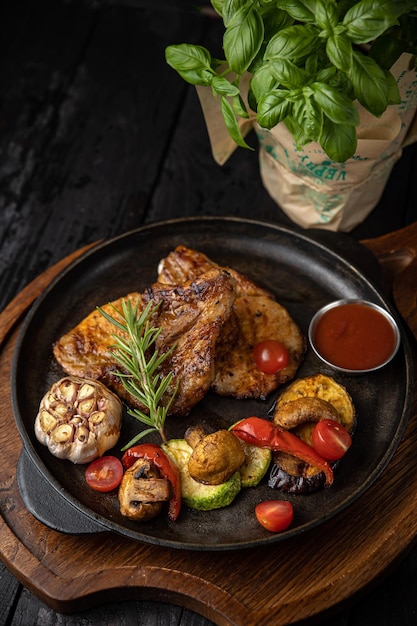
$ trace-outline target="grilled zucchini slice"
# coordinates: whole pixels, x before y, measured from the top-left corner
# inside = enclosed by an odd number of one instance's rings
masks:
[[[241,483],[243,488],[257,486],[265,475],[270,465],[272,458],[271,450],[266,448],[260,448],[242,441],[241,443],[245,453],[245,461],[239,470],[241,478]]]
[[[190,475],[188,469],[188,462],[193,449],[184,439],[172,439],[160,446],[176,465],[180,473],[181,479],[182,498],[185,505],[194,509],[205,511],[226,507],[233,501],[241,489],[241,479],[239,471],[236,471],[229,480],[218,485],[205,485],[193,479]]]

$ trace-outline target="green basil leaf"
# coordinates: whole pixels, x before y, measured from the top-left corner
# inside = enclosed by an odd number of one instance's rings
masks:
[[[407,51],[407,42],[395,38],[389,33],[382,36],[372,43],[370,51],[370,55],[383,69],[390,69],[402,53]],[[416,26],[416,34],[417,32],[417,24]]]
[[[269,63],[265,63],[256,70],[251,79],[250,85],[250,89],[253,93],[258,102],[263,96],[271,91],[275,87],[277,82],[271,70],[271,66]]]
[[[177,70],[178,74],[184,81],[189,83],[193,85],[207,86],[211,85],[213,78],[213,74],[204,69],[199,71],[195,70],[184,70],[186,71]]]
[[[321,69],[332,67],[329,62],[328,56],[327,56],[325,48],[325,39],[320,38],[318,42],[314,51],[303,61],[304,67],[312,80],[317,72],[321,71]],[[332,68],[336,71],[336,68]]]
[[[337,68],[332,65],[333,66],[326,67],[319,70],[316,75],[317,82],[323,82],[328,83],[330,84],[337,76]]]
[[[223,17],[224,6],[225,4],[225,0],[211,0],[211,3],[214,9],[219,15]]]
[[[283,59],[275,59],[270,61],[271,73],[276,78],[277,82],[289,88],[300,87],[304,85],[308,80],[308,74],[301,68],[300,68],[290,61]]]
[[[358,0],[338,0],[338,5],[339,19],[343,19],[343,18],[349,9],[353,6],[357,4]]]
[[[276,3],[272,4],[262,8],[261,12],[261,16],[263,20],[265,32],[264,37],[265,41],[269,41],[273,36],[277,32],[292,25],[294,21],[292,17],[287,12],[276,7]]]
[[[388,89],[388,105],[396,105],[401,104],[401,97],[398,86],[397,82],[389,70],[385,70],[386,77]]]
[[[226,97],[222,97],[221,102],[221,108],[224,121],[227,129],[231,137],[235,142],[238,146],[249,149],[253,150],[253,148],[248,145],[242,136],[240,130],[235,114],[231,105]]]
[[[211,85],[214,92],[224,96],[236,96],[239,92],[239,88],[235,85],[231,84],[226,78],[219,76],[214,76]]]
[[[174,69],[178,71],[187,71],[192,70],[196,71],[207,70],[211,71],[211,54],[207,49],[201,46],[188,44],[181,44],[177,45],[170,45],[165,50],[165,57],[168,64]]]
[[[320,82],[328,84],[336,89],[341,93],[345,94],[353,102],[356,98],[355,92],[351,81],[349,77],[346,73],[337,71],[334,75],[329,75],[325,70],[322,72],[318,72],[316,79],[316,82]]]
[[[359,115],[356,107],[350,98],[333,87],[325,83],[315,82],[311,87],[313,91],[313,98],[321,108],[327,117],[332,121],[338,124],[345,124],[355,126],[359,124]]]
[[[347,34],[353,43],[359,44],[371,42],[384,33],[387,29],[396,24],[399,16],[410,9],[415,2],[410,5],[410,1],[376,0],[361,0],[349,9],[346,13],[343,22],[347,30]]]
[[[279,7],[284,10],[288,12],[291,17],[296,20],[302,22],[311,23],[315,24],[315,8],[317,0],[281,0],[279,3]]]
[[[361,104],[374,115],[378,117],[385,111],[388,105],[388,87],[385,72],[373,59],[357,51],[353,51],[352,56],[352,68],[349,77],[353,85],[355,95]]]
[[[323,127],[320,139],[320,144],[331,160],[338,162],[345,162],[355,154],[357,146],[357,137],[355,127],[341,124],[335,124],[325,116],[323,122]]]
[[[294,25],[279,31],[269,42],[266,48],[264,56],[264,60],[283,59],[287,59],[294,62],[310,54],[315,48],[318,40],[319,32],[316,27],[308,25]]]
[[[256,113],[257,109],[257,100],[254,95],[254,94],[251,89],[249,89],[247,95],[247,99],[249,108]]]
[[[315,19],[317,24],[327,35],[331,34],[334,28],[338,22],[338,12],[337,5],[335,0],[316,0],[315,9]]]
[[[274,90],[259,101],[257,113],[257,120],[260,126],[270,129],[276,126],[280,122],[284,120],[291,112],[292,108],[292,104],[288,98],[288,90]]]
[[[309,138],[304,132],[303,127],[298,124],[296,120],[292,116],[288,116],[284,121],[285,124],[292,136],[298,149],[300,149],[306,144],[310,142]]]
[[[352,45],[348,37],[341,35],[332,35],[327,39],[326,46],[326,52],[329,59],[334,66],[338,69],[345,72],[349,72],[352,62]]]
[[[308,93],[304,93],[304,97],[298,98],[292,109],[292,116],[296,121],[298,126],[302,127],[305,137],[309,141],[318,141],[321,134],[323,121],[323,115],[322,111],[315,101],[309,97]]]
[[[250,119],[249,118],[249,114],[247,111],[246,106],[240,94],[238,94],[232,97],[232,107],[236,114],[242,118]]]
[[[225,26],[229,24],[234,15],[239,9],[244,8],[248,5],[248,0],[225,0],[222,4],[222,11],[221,15],[222,15]]]
[[[231,69],[233,71],[240,75],[248,68],[256,56],[262,45],[264,32],[263,22],[258,12],[254,10],[239,9],[230,21],[223,38],[223,48]]]

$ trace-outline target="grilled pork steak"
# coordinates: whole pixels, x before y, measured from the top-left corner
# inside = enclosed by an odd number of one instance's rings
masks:
[[[230,317],[223,327],[216,347],[215,364],[215,375],[211,388],[220,395],[240,398],[264,398],[278,387],[293,378],[304,357],[306,346],[305,339],[297,325],[284,307],[277,302],[272,294],[254,283],[236,270],[228,267],[224,268],[233,278],[235,283],[236,296]],[[179,246],[160,262],[158,270],[158,282],[173,285],[179,284],[199,276],[210,268],[220,268],[204,254],[182,246]],[[266,339],[274,339],[284,344],[288,350],[290,359],[288,366],[274,374],[265,374],[256,367],[253,357],[253,346]]]
[[[170,409],[171,414],[185,415],[206,394],[212,383],[215,375],[214,362],[216,342],[225,321],[229,318],[235,297],[234,281],[227,271],[209,266],[208,271],[178,285],[154,284],[142,294],[134,293],[125,296],[135,305],[138,301],[140,312],[150,300],[161,303],[153,321],[155,326],[162,329],[155,346],[164,353],[175,343],[174,350],[161,366],[162,376],[172,370],[174,379],[179,386],[177,395]],[[100,380],[133,406],[139,406],[137,401],[127,394],[115,372],[119,367],[112,356],[110,348],[114,343],[113,335],[121,332],[103,317],[99,311],[93,311],[74,328],[56,342],[53,348],[54,356],[67,374]],[[120,311],[123,297],[101,307],[115,317],[113,306]]]

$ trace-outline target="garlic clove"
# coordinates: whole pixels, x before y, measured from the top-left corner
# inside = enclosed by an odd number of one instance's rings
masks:
[[[57,418],[55,417],[45,409],[40,412],[39,420],[42,431],[49,434],[56,426],[58,422]]]
[[[80,386],[77,395],[78,400],[82,400],[89,397],[94,396],[95,392],[95,388],[96,389],[94,385],[89,383],[85,383]]]
[[[96,402],[95,398],[91,398],[80,401],[76,404],[78,404],[77,408],[80,415],[88,415],[95,411],[96,407]]]
[[[57,443],[66,443],[72,440],[73,436],[74,430],[73,426],[68,423],[66,424],[61,424],[52,430],[51,435],[52,439]]]
[[[73,403],[77,395],[77,386],[74,381],[67,378],[62,380],[56,388],[57,397],[58,397],[67,402]]]

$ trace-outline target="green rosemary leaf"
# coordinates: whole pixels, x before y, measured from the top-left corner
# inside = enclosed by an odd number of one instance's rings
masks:
[[[150,428],[141,432],[130,440],[122,449],[122,453],[137,443],[146,436],[151,433],[154,432],[154,428]]]
[[[128,413],[149,427],[137,435],[124,449],[153,431],[159,432],[162,442],[166,440],[164,429],[166,417],[178,390],[178,383],[172,393],[173,373],[169,372],[166,376],[161,376],[158,372],[161,365],[171,353],[175,346],[170,347],[166,352],[161,352],[155,347],[155,343],[162,330],[151,324],[159,306],[150,301],[143,310],[139,313],[139,300],[134,306],[129,299],[123,299],[120,312],[114,305],[115,317],[98,307],[99,312],[123,334],[112,334],[115,343],[111,346],[111,354],[121,369],[115,373],[120,379],[125,390],[147,410],[148,414],[138,408],[129,409]],[[163,399],[165,406],[161,404]]]

